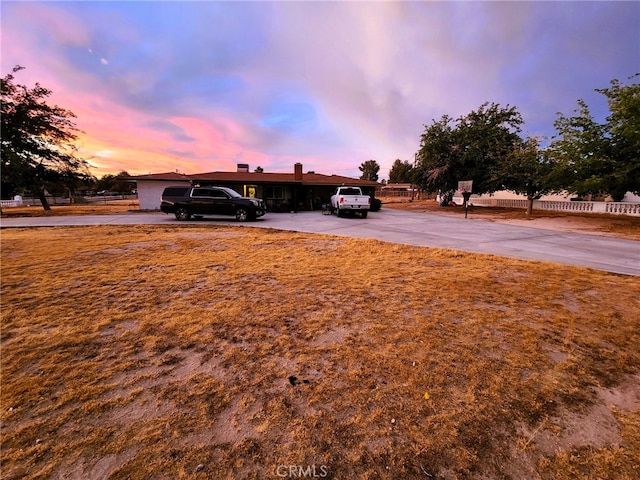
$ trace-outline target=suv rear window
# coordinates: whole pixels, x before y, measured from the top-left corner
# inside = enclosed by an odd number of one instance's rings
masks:
[[[189,189],[189,187],[166,187],[163,193],[163,196],[184,196],[187,192]]]

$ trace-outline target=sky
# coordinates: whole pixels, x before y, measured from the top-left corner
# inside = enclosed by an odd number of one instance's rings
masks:
[[[125,170],[134,175],[180,171],[187,174],[236,170],[237,163],[248,163],[251,171],[260,166],[267,172],[293,172],[293,163],[302,162],[305,171],[360,177],[359,165],[368,160],[378,161],[381,179],[386,178],[395,159],[413,161],[425,128],[445,115],[458,119],[488,102],[516,107],[525,120],[522,135],[553,137],[558,112],[570,116],[584,98],[596,119],[604,120],[608,111],[605,97],[594,90],[608,87],[613,78],[625,83],[640,70],[640,2],[461,2],[341,1],[337,2],[131,1],[40,2],[3,0],[0,4],[2,78],[17,64],[26,68],[15,74],[14,82],[31,87],[37,82],[54,92],[48,101],[73,112],[79,129],[78,154],[88,160],[96,177]]]

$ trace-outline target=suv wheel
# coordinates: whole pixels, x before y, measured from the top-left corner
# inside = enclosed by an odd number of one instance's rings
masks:
[[[236,211],[236,217],[237,221],[242,222],[246,221],[248,218],[248,213],[246,209],[242,208],[238,208]]]
[[[176,219],[180,221],[185,221],[190,219],[191,215],[191,213],[185,208],[181,207],[177,209],[176,208],[175,215]]]

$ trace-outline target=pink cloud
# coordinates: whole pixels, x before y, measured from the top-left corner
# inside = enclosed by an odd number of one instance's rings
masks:
[[[89,29],[81,23],[77,16],[68,11],[49,4],[43,3],[22,2],[11,5],[11,14],[13,18],[11,24],[16,26],[18,31],[28,25],[31,32],[39,32],[39,35],[30,37],[40,39],[43,47],[47,45],[55,46],[61,44],[66,45],[85,46],[89,47],[90,43]]]
[[[82,24],[76,16],[63,9],[44,3],[14,2],[3,4],[3,16],[11,15],[11,22],[2,22],[2,64],[3,74],[8,73],[14,65],[20,65],[26,68],[16,79],[19,83],[32,84],[38,82],[55,92],[69,87],[70,72],[67,64],[59,57],[59,49],[61,45],[90,48],[90,34],[86,26]]]
[[[101,95],[82,94],[67,98],[60,96],[77,116],[77,126],[85,132],[80,139],[81,152],[95,167],[96,174],[112,173],[124,169],[133,174],[179,170],[185,173],[194,173],[218,170],[235,170],[237,163],[248,163],[254,167],[260,165],[267,167],[271,162],[268,156],[258,151],[246,148],[233,139],[246,132],[244,128],[229,118],[218,118],[214,121],[192,117],[173,117],[160,120],[185,133],[178,137],[165,129],[153,127],[159,121],[157,117],[126,106]]]

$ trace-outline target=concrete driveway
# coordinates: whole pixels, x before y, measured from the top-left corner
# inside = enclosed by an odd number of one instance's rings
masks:
[[[336,235],[359,238],[369,238],[402,244],[446,248],[479,253],[484,253],[526,260],[541,260],[567,265],[582,266],[614,273],[640,276],[640,242],[595,235],[561,232],[543,229],[501,224],[471,218],[467,219],[389,209],[371,213],[367,219],[353,218],[339,218],[334,215],[324,215],[320,212],[284,213],[280,214],[270,213],[256,221],[240,224],[244,226]],[[177,222],[173,216],[157,213],[132,212],[122,214],[106,215],[8,218],[1,220],[0,227],[37,227],[83,225],[124,225],[149,224],[182,225],[187,224],[210,225],[240,225],[232,219],[223,217],[185,222]]]

